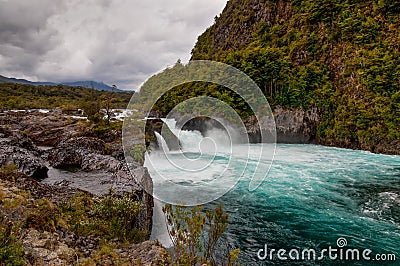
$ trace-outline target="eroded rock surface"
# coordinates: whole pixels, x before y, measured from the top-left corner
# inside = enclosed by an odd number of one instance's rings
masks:
[[[19,170],[27,175],[37,179],[43,179],[47,177],[47,173],[48,169],[44,160],[40,157],[41,153],[40,152],[27,135],[16,129],[12,131],[4,127],[0,127],[0,165],[13,164],[17,166]]]

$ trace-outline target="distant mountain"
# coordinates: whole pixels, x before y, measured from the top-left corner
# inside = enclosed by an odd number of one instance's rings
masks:
[[[106,84],[102,82],[90,81],[77,81],[73,82],[66,82],[60,83],[64,85],[77,87],[78,86],[90,88],[92,88],[92,87],[97,90],[111,91],[112,90],[119,92],[122,92],[122,90],[113,88],[113,87]]]
[[[113,87],[106,84],[102,82],[90,81],[85,81],[63,82],[35,82],[23,79],[10,78],[0,75],[0,83],[9,83],[7,82],[14,83],[24,84],[37,85],[44,85],[42,86],[51,85],[56,85],[60,84],[68,86],[78,87],[79,86],[89,88],[93,88],[100,91],[109,91],[113,90],[118,92],[122,92],[124,90],[114,89]]]
[[[40,85],[56,85],[56,83],[48,82],[34,82],[23,79],[10,78],[0,75],[0,83],[14,83],[23,84]]]

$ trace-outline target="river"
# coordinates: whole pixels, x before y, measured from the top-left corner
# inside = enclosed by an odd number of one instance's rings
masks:
[[[207,155],[207,151],[195,151],[201,138],[198,132],[186,132],[181,140],[184,154],[188,159],[196,159],[196,165],[204,163],[206,170],[182,172],[182,168],[175,165],[185,158],[178,152],[168,152],[155,151],[146,156],[146,163],[154,182],[155,197],[164,200],[170,195],[187,200],[187,191],[181,192],[175,184],[191,184],[206,183],[218,178],[223,168],[227,176],[235,177],[240,176],[232,189],[217,199],[205,204],[205,209],[212,208],[217,204],[222,204],[223,208],[229,215],[229,222],[226,238],[231,248],[241,248],[240,262],[245,265],[377,265],[377,255],[383,255],[388,261],[391,254],[395,255],[399,264],[400,257],[400,156],[381,155],[368,152],[313,145],[287,144],[277,144],[274,158],[268,153],[258,161],[246,160],[256,156],[261,148],[273,150],[273,144],[236,144],[236,150],[249,151],[233,156],[225,151]],[[301,250],[306,249],[316,250],[317,257],[330,246],[337,249],[357,249],[361,252],[368,248],[372,252],[365,259],[361,257],[359,261],[349,258],[348,260],[337,258],[333,260],[326,255],[322,260],[301,259]],[[157,201],[155,212],[153,238],[158,238],[162,242],[167,243],[162,214],[160,210],[163,202]],[[270,170],[266,178],[256,190],[249,191],[251,172],[257,165],[266,173]],[[279,259],[276,254],[272,257],[263,258],[256,254],[267,246],[270,250],[286,249],[286,260]],[[209,188],[211,192],[217,190],[226,191],[225,182],[216,182]],[[296,259],[296,252],[292,252],[293,258],[288,258],[288,252],[293,249],[300,251],[300,260]],[[242,174],[243,164],[249,163],[246,171]],[[398,265],[395,261],[389,265]],[[206,164],[211,159],[213,164]],[[201,193],[208,193],[206,189]]]

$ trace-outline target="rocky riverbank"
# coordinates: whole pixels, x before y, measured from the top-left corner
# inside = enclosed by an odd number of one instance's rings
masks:
[[[137,180],[151,184],[151,179],[146,169],[139,162],[132,176],[125,162],[121,141],[121,127],[114,122],[112,126],[102,127],[89,124],[85,119],[80,119],[54,110],[47,113],[37,111],[25,112],[0,112],[0,162],[1,168],[0,195],[0,209],[2,216],[2,236],[8,239],[15,238],[16,243],[24,250],[22,259],[25,264],[68,265],[85,262],[89,265],[113,265],[117,263],[132,263],[126,265],[157,265],[165,252],[163,247],[157,243],[148,241],[152,226],[153,198],[141,188]],[[97,227],[109,228],[105,214],[91,209],[103,208],[108,199],[115,206],[133,206],[135,214],[127,225],[130,229],[132,241],[118,238],[118,234],[100,234]],[[76,211],[82,202],[91,206],[80,214]],[[50,216],[52,222],[44,221],[42,226],[39,218],[43,213]],[[74,218],[84,219],[81,226]],[[118,213],[119,209],[111,209]]]

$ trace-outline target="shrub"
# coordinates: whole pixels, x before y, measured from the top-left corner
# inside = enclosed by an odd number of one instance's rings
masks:
[[[52,232],[56,231],[56,227],[59,217],[59,213],[57,208],[50,200],[46,199],[40,199],[36,201],[36,207],[34,211],[28,214],[25,223],[25,228],[34,228],[40,231],[47,231]]]
[[[15,236],[12,231],[13,227],[11,222],[6,223],[2,217],[0,223],[0,264],[5,265],[16,266],[25,264],[24,257],[25,252],[23,247],[21,243],[17,241]]]
[[[73,197],[70,201],[60,204],[59,209],[64,224],[70,229],[79,235],[86,236],[92,235],[100,237],[107,240],[117,239],[121,241],[129,241],[142,242],[148,233],[140,230],[135,227],[136,217],[140,210],[140,204],[136,199],[135,193],[128,193],[119,196],[114,194],[111,189],[106,196],[92,198],[89,193],[81,193]]]
[[[163,208],[170,237],[174,246],[170,254],[173,265],[225,265],[237,265],[236,261],[238,257],[240,250],[238,249],[228,252],[219,249],[223,234],[226,230],[228,219],[228,215],[224,213],[220,205],[216,207],[214,211],[206,211],[205,216],[201,206],[191,207],[173,206],[167,203]],[[220,257],[222,253],[226,257]]]
[[[132,156],[134,161],[142,165],[144,162],[144,154],[146,150],[146,149],[145,145],[141,144],[135,144],[137,145],[133,145],[130,151],[131,155]]]
[[[60,222],[71,230],[79,235],[89,235],[90,233],[87,228],[89,221],[88,213],[90,212],[93,207],[94,203],[89,193],[82,192],[75,195],[69,200],[64,202],[59,205],[59,210],[62,222]]]
[[[104,227],[110,237],[122,240],[142,240],[137,238],[142,238],[141,234],[135,229],[135,223],[137,215],[140,210],[140,202],[137,201],[136,196],[132,193],[127,193],[121,196],[116,196],[112,194],[112,190],[110,190],[108,194],[104,197],[96,199],[92,215],[101,221],[106,221],[106,223],[101,222],[96,224],[99,228]]]

